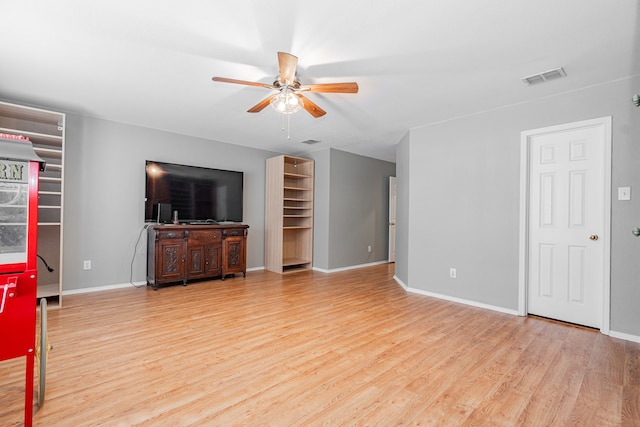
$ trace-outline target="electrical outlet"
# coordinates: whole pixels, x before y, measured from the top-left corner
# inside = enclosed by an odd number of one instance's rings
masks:
[[[618,187],[618,200],[631,200],[631,187]]]
[[[370,244],[367,249],[369,254],[370,253],[372,252],[372,247]]]
[[[456,268],[450,268],[450,274],[449,272],[450,278],[456,278],[457,276],[457,272]]]
[[[91,260],[84,260],[83,263],[83,269],[86,270],[91,270]]]

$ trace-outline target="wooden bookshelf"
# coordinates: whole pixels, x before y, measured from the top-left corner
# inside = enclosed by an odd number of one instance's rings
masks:
[[[313,233],[314,161],[302,158],[283,155],[268,159],[266,166],[266,174],[265,253],[265,265],[268,270],[281,273],[310,269],[312,265]]]

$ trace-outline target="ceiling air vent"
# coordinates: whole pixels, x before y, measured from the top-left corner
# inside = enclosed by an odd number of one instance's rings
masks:
[[[320,140],[309,139],[307,140],[301,141],[301,143],[310,145],[315,144],[321,142]]]
[[[530,85],[538,84],[566,76],[566,73],[562,67],[560,67],[555,69],[549,70],[541,73],[528,76],[521,79],[524,83]]]

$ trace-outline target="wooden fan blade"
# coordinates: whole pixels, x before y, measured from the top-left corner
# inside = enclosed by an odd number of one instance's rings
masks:
[[[220,77],[213,77],[212,80],[218,82],[222,82],[238,84],[251,86],[262,87],[270,89],[276,89],[273,85],[256,82],[247,81]]]
[[[321,117],[322,116],[326,114],[326,111],[325,111],[307,98],[299,94],[295,94],[297,96],[303,100],[303,108],[308,112],[315,118]]]
[[[282,52],[278,52],[279,72],[279,80],[282,85],[291,85],[295,82],[296,66],[297,68],[298,59],[297,57],[288,53]]]
[[[301,91],[311,92],[334,93],[357,93],[359,88],[357,82],[350,82],[346,83],[338,83],[316,84],[311,84],[303,85],[298,89]]]
[[[278,95],[276,94],[273,95],[268,97],[248,110],[247,111],[247,112],[252,113],[256,113],[262,111],[265,107],[269,105],[272,98],[273,98]]]

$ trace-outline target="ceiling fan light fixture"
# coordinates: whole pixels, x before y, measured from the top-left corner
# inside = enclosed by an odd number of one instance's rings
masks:
[[[286,52],[278,52],[278,63],[280,72],[273,84],[269,84],[219,77],[212,77],[213,81],[260,87],[280,91],[276,94],[272,94],[246,111],[250,113],[258,113],[270,105],[281,114],[289,116],[303,108],[316,119],[323,116],[327,113],[319,106],[299,92],[309,93],[313,92],[320,93],[358,93],[358,86],[357,82],[333,83],[326,83],[303,85],[296,77],[297,57]]]
[[[270,102],[271,106],[279,113],[288,115],[294,113],[298,111],[302,108],[304,104],[302,99],[295,94],[293,90],[288,87],[284,87],[279,94],[273,97]]]

